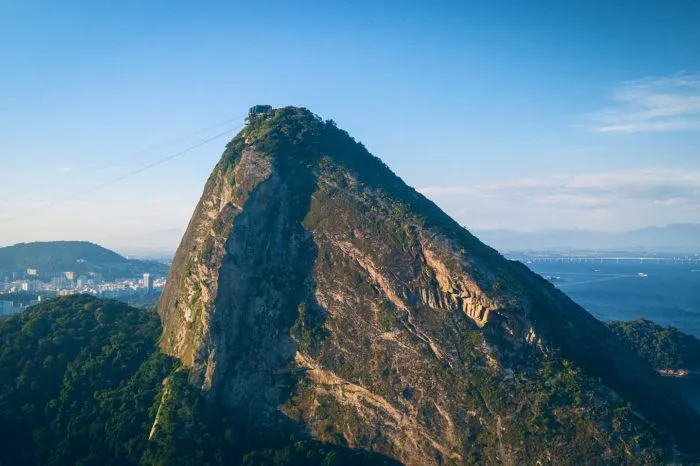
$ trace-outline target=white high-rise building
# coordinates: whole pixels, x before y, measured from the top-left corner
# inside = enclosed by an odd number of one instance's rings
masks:
[[[150,293],[153,291],[153,282],[149,273],[144,273],[143,276],[142,285],[143,283],[144,288],[146,288],[147,292]]]

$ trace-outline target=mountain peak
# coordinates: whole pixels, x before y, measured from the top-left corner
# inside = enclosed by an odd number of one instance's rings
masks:
[[[595,455],[614,461],[629,461],[629,448],[653,460],[656,450],[647,418],[674,431],[689,446],[700,422],[696,414],[659,388],[654,373],[616,338],[608,328],[522,264],[510,262],[477,239],[394,174],[390,169],[331,121],[325,121],[305,108],[285,107],[252,114],[246,127],[231,141],[211,175],[178,250],[158,309],[164,325],[162,348],[188,366],[191,383],[230,406],[260,432],[287,432],[382,453],[409,464],[484,462],[549,461],[553,458],[582,459]],[[644,418],[625,408],[619,397],[636,404]],[[617,406],[613,425],[608,409]]]

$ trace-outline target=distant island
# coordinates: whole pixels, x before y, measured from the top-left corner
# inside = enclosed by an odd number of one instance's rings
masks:
[[[645,319],[638,319],[631,321],[618,321],[608,323],[609,328],[619,337],[625,341],[639,356],[650,364],[660,375],[669,376],[687,376],[693,371],[700,369],[700,340],[691,335],[686,334],[673,327],[664,327]]]

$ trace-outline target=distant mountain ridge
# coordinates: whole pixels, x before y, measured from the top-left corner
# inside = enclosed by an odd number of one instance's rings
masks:
[[[672,224],[664,226],[652,226],[640,229],[614,233],[589,230],[547,230],[531,232],[522,232],[504,229],[486,230],[472,230],[478,238],[501,251],[518,250],[586,249],[611,249],[644,250],[684,252],[700,252],[700,224],[688,223],[686,224]]]
[[[112,278],[133,276],[147,272],[159,274],[167,274],[167,266],[156,262],[128,259],[108,249],[93,243],[82,241],[55,241],[53,242],[41,242],[21,243],[11,246],[0,248],[0,271],[8,272],[23,271],[29,268],[37,269],[40,274],[70,271],[81,273],[93,272],[102,274],[107,278]]]

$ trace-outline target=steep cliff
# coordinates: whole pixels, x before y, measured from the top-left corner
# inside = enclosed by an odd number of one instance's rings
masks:
[[[158,309],[164,325],[162,348],[190,369],[190,380],[209,397],[224,401],[256,431],[286,432],[386,454],[408,464],[458,464],[478,462],[577,463],[593,459],[622,462],[658,462],[679,444],[681,450],[691,450],[700,420],[683,402],[659,388],[654,374],[603,325],[544,280],[480,242],[430,202],[396,177],[385,165],[331,121],[323,121],[305,109],[287,107],[252,116],[247,126],[231,141],[212,174],[177,253]]]

